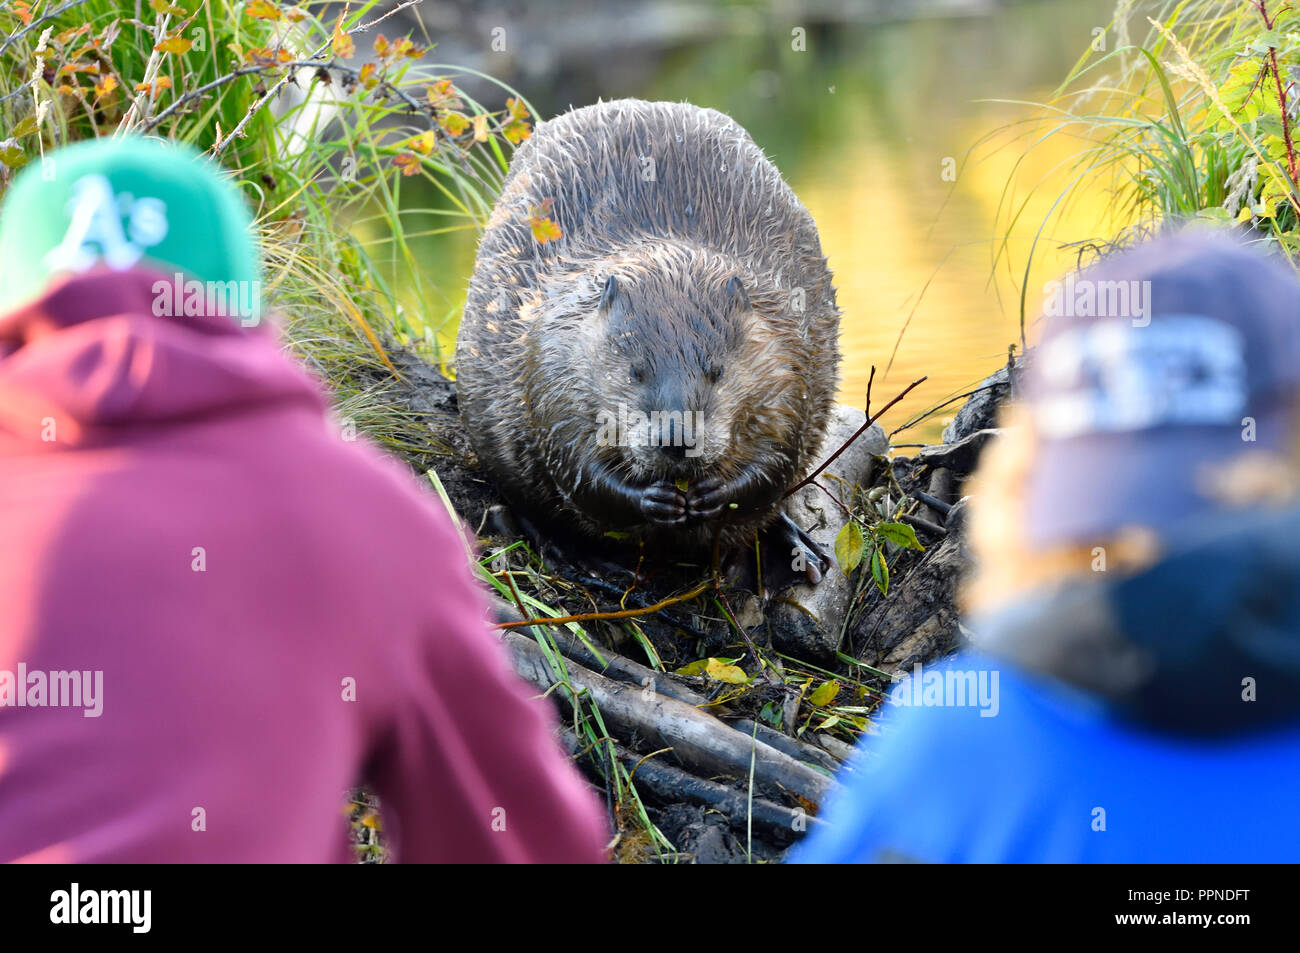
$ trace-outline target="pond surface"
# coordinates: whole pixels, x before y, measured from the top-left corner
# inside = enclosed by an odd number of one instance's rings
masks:
[[[871,367],[877,367],[872,404],[877,409],[916,377],[930,378],[884,418],[888,430],[972,387],[1006,361],[1008,346],[1020,340],[1020,294],[1027,258],[1041,223],[1065,184],[1079,140],[1059,135],[1029,150],[1030,137],[1015,138],[1031,107],[979,100],[1045,101],[1110,17],[1114,0],[1041,0],[1000,7],[983,16],[927,19],[810,31],[806,52],[792,51],[788,32],[724,36],[661,53],[651,76],[611,82],[573,105],[621,96],[691,101],[726,112],[746,127],[783,173],[816,220],[836,281],[843,317],[841,400],[862,406]],[[1061,244],[1109,237],[1105,215],[1110,197],[1099,189],[1069,206],[1041,235],[1027,286],[1026,314],[1036,316],[1043,283],[1071,266],[1078,252]],[[436,290],[432,311],[449,316],[438,336],[452,342],[473,260],[474,235],[469,232],[415,243]],[[1012,172],[1017,175],[1016,208],[1035,184],[996,271],[993,260],[1009,220],[1004,189]],[[895,437],[899,442],[934,441],[958,403]],[[543,115],[568,105],[549,102],[545,90],[523,89]]]

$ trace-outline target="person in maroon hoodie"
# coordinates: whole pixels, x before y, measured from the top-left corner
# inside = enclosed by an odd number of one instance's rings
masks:
[[[365,782],[379,795],[387,840],[400,862],[600,862],[608,833],[598,803],[554,739],[554,718],[514,674],[490,628],[456,528],[409,472],[331,425],[319,387],[283,355],[263,323],[249,219],[236,190],[198,156],[154,141],[127,140],[73,145],[17,179],[0,207],[0,860],[68,862],[314,862],[351,860],[343,805],[348,787]]]

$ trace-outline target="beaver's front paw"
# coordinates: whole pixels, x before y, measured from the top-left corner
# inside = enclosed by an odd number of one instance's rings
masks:
[[[670,482],[665,481],[647,486],[640,494],[640,510],[642,515],[651,522],[663,525],[676,525],[685,521],[687,514],[687,498]]]
[[[707,477],[689,486],[686,498],[687,513],[691,518],[705,520],[717,518],[726,509],[730,493],[725,483],[718,477]]]

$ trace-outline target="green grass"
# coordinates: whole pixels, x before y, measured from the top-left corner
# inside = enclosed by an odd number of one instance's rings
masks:
[[[1274,0],[1121,0],[1105,34],[1106,46],[1085,50],[1049,102],[1031,104],[1036,115],[987,137],[1024,153],[1052,138],[1065,136],[1079,143],[1067,165],[1054,171],[1068,180],[1037,229],[1034,245],[1022,271],[1012,276],[1021,289],[1020,311],[1022,339],[1028,299],[1027,279],[1036,249],[1052,217],[1062,213],[1084,193],[1100,190],[1112,195],[1107,237],[1080,246],[1081,254],[1127,244],[1163,229],[1196,223],[1237,227],[1296,262],[1300,255],[1300,200],[1295,119],[1300,110],[1300,89],[1291,88],[1291,70],[1300,68],[1300,8]],[[1008,250],[1033,193],[1046,185],[1041,181],[1021,189],[1018,161],[1000,199],[991,267],[1012,269]]]

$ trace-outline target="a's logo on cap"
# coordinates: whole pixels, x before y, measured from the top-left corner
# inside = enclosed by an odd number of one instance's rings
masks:
[[[165,202],[153,197],[136,198],[128,193],[116,195],[108,178],[98,173],[79,178],[73,185],[67,208],[70,224],[61,243],[46,254],[44,260],[50,270],[81,272],[101,261],[113,270],[125,270],[135,265],[147,249],[161,242],[169,232]]]
[[[1035,403],[1035,420],[1040,433],[1048,439],[1065,439],[1092,433],[1130,432],[1174,425],[1235,426],[1247,403],[1248,391],[1244,338],[1238,328],[1206,315],[1161,315],[1146,327],[1133,327],[1123,321],[1100,321],[1071,328],[1041,345],[1036,364],[1042,395]]]

